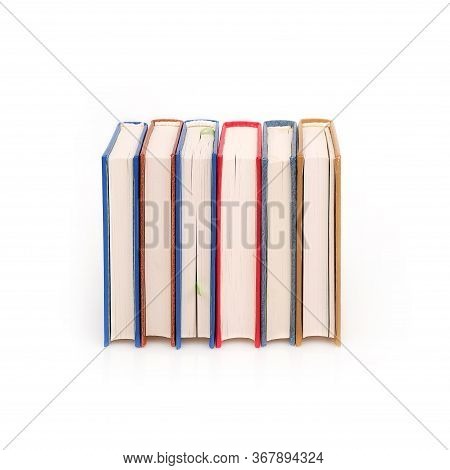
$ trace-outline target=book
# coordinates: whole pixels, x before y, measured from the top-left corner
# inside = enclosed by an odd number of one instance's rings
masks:
[[[104,345],[106,346],[112,341],[122,339],[133,339],[137,347],[141,345],[140,303],[139,236],[139,154],[147,129],[147,124],[140,122],[126,122],[118,124],[109,144],[102,157],[103,221],[104,269]]]
[[[298,127],[299,138],[297,163],[298,167],[298,178],[297,183],[299,212],[297,234],[297,286],[296,343],[298,346],[305,337],[323,337],[333,339],[339,346],[341,332],[340,287],[340,151],[333,122],[325,119],[302,119]]]
[[[140,300],[141,312],[141,331],[142,345],[146,343],[148,337],[153,336],[169,338],[173,346],[175,342],[175,187],[176,183],[175,166],[175,154],[182,126],[182,121],[171,119],[160,119],[151,121],[140,155],[141,170],[140,175],[140,231],[141,235],[140,254],[140,269],[142,280]]]
[[[294,121],[265,121],[263,128],[262,175],[262,221],[261,244],[261,343],[264,347],[271,340],[288,338],[291,344],[295,344],[295,319],[296,299],[295,295],[296,277],[296,258],[297,176],[296,160],[297,156],[297,126]]]
[[[260,347],[261,256],[261,124],[254,122],[236,121],[223,124],[218,152],[217,185],[217,218],[216,299],[216,346],[220,347],[223,341],[232,338],[247,338],[253,340],[256,347]]]
[[[217,121],[207,120],[191,120],[184,123],[176,155],[176,274],[175,278],[176,290],[176,347],[180,349],[182,338],[208,338],[210,347],[214,347],[215,335],[215,296],[216,220],[216,173],[219,126]]]

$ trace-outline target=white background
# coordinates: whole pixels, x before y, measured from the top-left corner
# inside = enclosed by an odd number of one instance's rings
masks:
[[[343,347],[313,340],[296,349],[278,341],[258,351],[248,341],[225,342],[221,350],[211,350],[203,343],[186,343],[179,352],[163,341],[151,341],[140,351],[130,343],[113,344],[98,356],[1,455],[2,468],[121,468],[123,453],[181,452],[240,453],[244,469],[254,451],[323,451],[325,468],[448,468],[449,453],[387,392],[349,352],[353,352],[446,446],[450,446],[450,347],[450,240],[449,51],[450,7],[335,120],[343,162],[342,227]],[[122,2],[7,1],[6,6],[121,120],[148,120],[161,117],[259,120],[335,116],[444,6],[444,2],[198,1]],[[101,157],[117,122],[102,107],[0,4],[0,278],[1,446],[6,445],[102,348],[102,268]]]

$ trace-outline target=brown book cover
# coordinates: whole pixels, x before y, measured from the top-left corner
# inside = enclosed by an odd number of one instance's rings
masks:
[[[304,119],[299,122],[298,129],[297,181],[297,271],[296,294],[296,345],[299,346],[303,339],[303,254],[302,250],[303,244],[303,238],[304,168],[303,137],[303,126],[306,124],[316,123],[327,124],[330,130],[332,140],[335,154],[334,164],[335,180],[334,184],[335,192],[334,218],[335,224],[334,230],[335,238],[335,334],[334,341],[336,345],[341,345],[341,158],[339,146],[334,125],[331,120],[316,118]]]
[[[139,227],[140,277],[141,281],[140,292],[140,306],[142,347],[146,344],[147,340],[146,333],[146,303],[145,268],[145,168],[147,147],[156,123],[161,122],[175,122],[179,123],[179,130],[171,155],[171,345],[175,347],[175,182],[176,178],[175,171],[175,158],[178,142],[182,127],[183,121],[175,119],[157,119],[151,121],[140,153],[139,186]]]

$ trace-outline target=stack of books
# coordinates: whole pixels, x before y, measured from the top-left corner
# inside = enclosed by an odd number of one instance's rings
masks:
[[[148,124],[141,122],[125,122],[118,125],[102,158],[104,258],[104,346],[115,340],[134,340],[136,347],[144,346],[150,336],[169,338],[172,345],[180,348],[184,338],[206,338],[211,348],[220,347],[225,339],[248,338],[258,347],[272,340],[284,340],[299,346],[303,339],[315,337],[329,338],[339,345],[341,335],[340,286],[340,153],[333,122],[325,119],[304,119],[299,122],[276,120],[263,123],[240,121],[223,123],[219,138],[219,122],[212,120],[193,120],[157,119]]]

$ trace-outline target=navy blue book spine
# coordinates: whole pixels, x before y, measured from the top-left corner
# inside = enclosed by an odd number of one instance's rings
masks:
[[[182,242],[181,238],[182,224],[182,203],[181,168],[181,155],[186,133],[186,124],[183,125],[175,157],[175,343],[176,349],[180,349],[181,345],[181,317],[182,311],[181,298],[182,276]]]
[[[140,165],[140,155],[144,139],[148,129],[148,125],[144,123],[143,131],[140,137],[136,152],[133,158],[133,259],[134,281],[134,310],[135,342],[135,347],[142,347],[141,324],[140,290],[141,289],[140,274],[140,232],[139,228],[140,220],[139,187]]]

